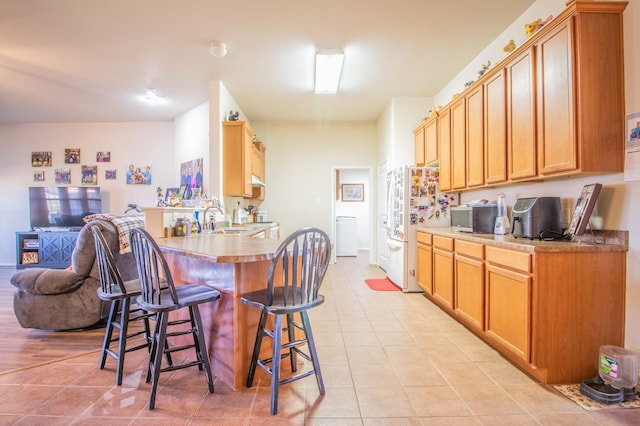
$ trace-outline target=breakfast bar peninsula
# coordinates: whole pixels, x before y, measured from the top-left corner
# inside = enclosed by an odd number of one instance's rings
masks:
[[[240,299],[243,293],[265,288],[270,262],[281,240],[251,237],[247,234],[207,234],[203,233],[180,237],[159,238],[155,239],[163,252],[171,270],[176,285],[191,283],[205,284],[215,288],[221,292],[221,298],[217,302],[201,306],[201,312],[213,374],[220,380],[235,390],[245,386],[249,366],[259,319],[259,311],[245,306]]]

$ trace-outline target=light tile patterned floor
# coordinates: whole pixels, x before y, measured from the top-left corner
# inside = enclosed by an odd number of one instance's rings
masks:
[[[533,381],[421,295],[370,291],[363,279],[385,276],[381,270],[366,263],[367,252],[356,258],[338,258],[337,264],[331,265],[322,289],[326,297],[326,303],[312,312],[312,323],[317,342],[327,394],[320,397],[313,377],[281,387],[278,415],[269,416],[269,385],[262,382],[252,388],[234,392],[220,382],[216,382],[216,393],[208,394],[203,373],[191,368],[162,377],[155,410],[148,411],[149,385],[144,383],[145,353],[131,353],[126,360],[124,386],[114,387],[114,365],[111,359],[104,370],[97,370],[98,354],[92,353],[63,361],[0,376],[0,424],[93,424],[126,425],[160,424],[183,425],[256,425],[261,424],[322,425],[590,425],[615,425],[640,424],[640,410],[610,409],[589,413],[550,388]]]

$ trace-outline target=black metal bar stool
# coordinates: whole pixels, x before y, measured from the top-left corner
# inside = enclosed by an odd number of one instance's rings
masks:
[[[270,266],[266,289],[244,294],[241,299],[242,303],[262,309],[246,386],[252,387],[256,367],[260,365],[271,377],[271,392],[270,411],[273,416],[277,413],[279,385],[288,383],[315,374],[320,394],[324,396],[325,392],[314,339],[308,314],[308,310],[324,303],[324,297],[318,293],[330,260],[331,245],[327,234],[316,228],[303,228],[288,236],[276,250]],[[292,372],[297,372],[296,355],[301,356],[312,363],[312,369],[280,380],[280,361],[286,357],[290,358]],[[265,336],[272,338],[271,357],[264,359],[259,359],[262,342]],[[270,314],[274,316],[274,325],[272,330],[267,328],[267,318]],[[296,329],[302,330],[303,337],[296,340]],[[282,343],[282,331],[287,331],[287,341]],[[300,315],[301,322],[293,320],[296,313]],[[304,352],[300,347],[307,344],[309,352]],[[286,328],[283,328],[283,315],[286,320]]]
[[[95,244],[96,259],[101,286],[97,291],[98,297],[102,300],[110,303],[110,309],[105,330],[105,334],[102,347],[99,368],[103,370],[108,355],[114,358],[117,364],[116,369],[116,385],[122,384],[124,362],[126,353],[142,349],[150,350],[151,344],[151,336],[149,322],[149,318],[154,315],[134,306],[136,297],[140,295],[140,288],[138,279],[124,282],[121,275],[112,252],[99,226],[95,225],[90,225]],[[141,321],[143,328],[129,333],[129,324],[135,321]],[[127,347],[128,341],[138,336],[143,336],[143,340],[137,341],[135,346]],[[113,338],[114,330],[118,330],[118,336]],[[118,342],[116,348],[111,347],[114,342]]]
[[[213,380],[199,308],[200,304],[220,299],[220,292],[208,286],[196,284],[187,284],[176,287],[167,263],[157,243],[144,229],[138,228],[131,231],[130,240],[137,266],[141,292],[137,299],[138,305],[146,311],[157,314],[156,324],[152,337],[152,345],[146,382],[152,381],[149,409],[154,410],[159,377],[160,373],[196,366],[205,370],[210,394],[214,392]],[[162,367],[162,355],[191,349],[195,350],[196,360]],[[167,347],[167,339],[190,334],[193,343]],[[169,321],[169,314],[180,309],[189,309],[189,318]]]

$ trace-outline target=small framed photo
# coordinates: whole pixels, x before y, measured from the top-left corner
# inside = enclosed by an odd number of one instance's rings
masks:
[[[71,174],[70,169],[55,169],[55,183],[58,184],[69,184],[71,183],[70,174]]]
[[[101,162],[110,162],[110,153],[109,151],[105,152],[99,151],[96,155],[96,161],[100,163]]]
[[[31,152],[31,159],[32,167],[48,167],[52,166],[52,152]]]
[[[360,202],[364,201],[364,184],[341,184],[342,192],[342,201],[349,202]]]
[[[80,149],[71,149],[67,148],[66,150],[65,148],[65,164],[79,164],[80,162]]]
[[[182,184],[180,187],[179,192],[178,194],[180,198],[184,199],[186,195],[188,187],[188,184]]]
[[[81,178],[81,183],[84,185],[97,185],[97,166],[95,165],[90,166],[86,165],[82,165],[81,168],[82,177]]]
[[[33,181],[36,182],[42,182],[45,180],[45,176],[44,171],[40,170],[38,171],[34,171],[33,177],[34,177]]]
[[[105,179],[110,180],[115,180],[117,175],[115,169],[111,170],[105,170]]]

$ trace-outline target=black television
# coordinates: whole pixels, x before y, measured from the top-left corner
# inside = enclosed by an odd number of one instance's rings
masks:
[[[83,218],[88,215],[102,213],[102,200],[100,187],[86,187],[63,186],[59,187],[29,187],[30,223],[32,229],[60,228],[72,230],[76,230],[85,225]]]

